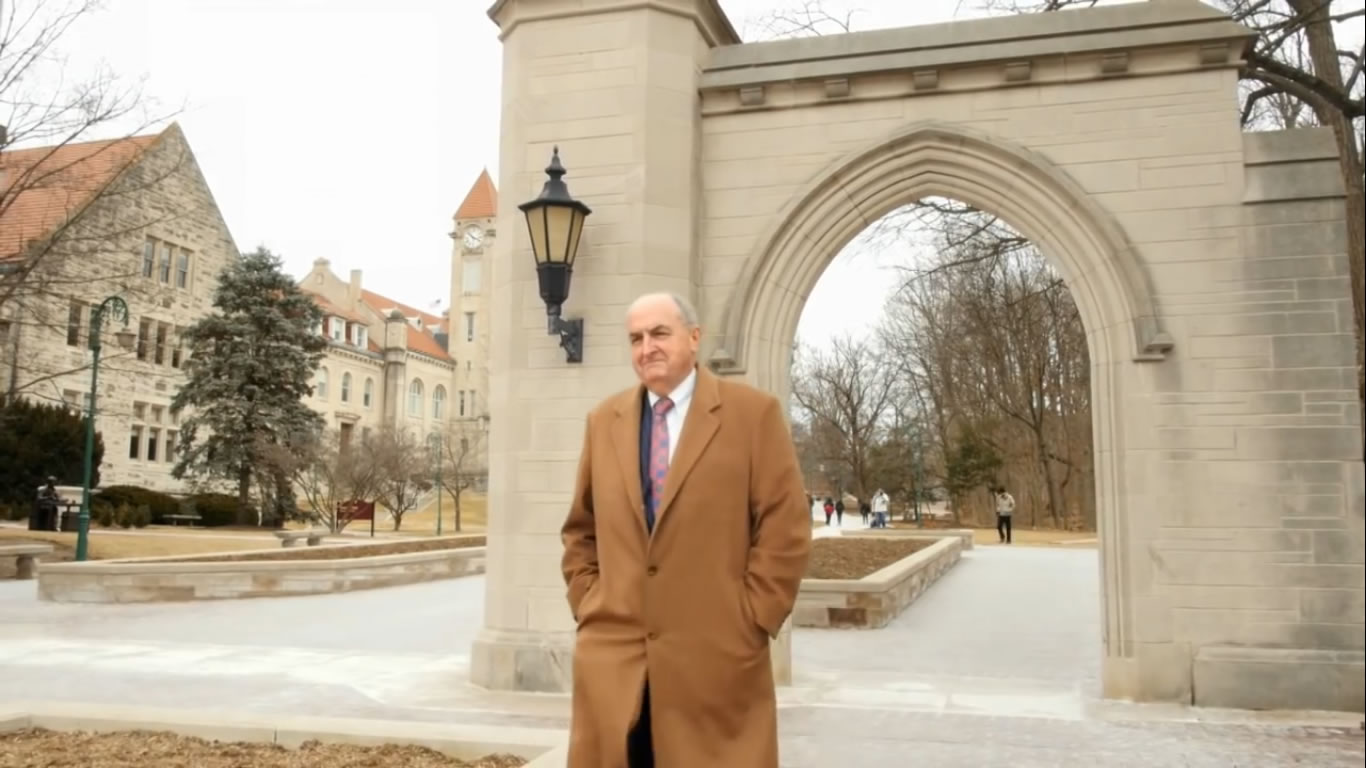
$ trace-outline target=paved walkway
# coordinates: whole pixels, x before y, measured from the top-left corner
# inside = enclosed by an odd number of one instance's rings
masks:
[[[1305,722],[1282,718],[1096,702],[1095,695],[1099,653],[1096,554],[1088,551],[991,547],[974,550],[892,625],[881,631],[797,630],[794,637],[796,685],[781,691],[784,768],[939,766],[1200,766],[1361,765],[1362,736],[1341,717]],[[0,582],[0,703],[35,699],[247,712],[557,727],[567,725],[565,696],[481,692],[467,684],[469,647],[482,620],[483,578],[474,577],[387,589],[313,597],[148,605],[62,605],[36,602],[33,582]]]

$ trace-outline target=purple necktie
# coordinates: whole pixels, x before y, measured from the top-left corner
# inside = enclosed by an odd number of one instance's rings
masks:
[[[663,492],[669,465],[669,453],[670,439],[666,416],[673,406],[673,402],[666,397],[657,401],[653,407],[649,472],[651,485],[650,501],[647,507],[647,529],[652,531]]]

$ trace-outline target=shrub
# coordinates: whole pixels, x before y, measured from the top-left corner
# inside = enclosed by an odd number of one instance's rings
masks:
[[[206,527],[240,525],[254,526],[256,522],[255,510],[249,508],[241,508],[236,496],[218,493],[200,493],[190,497],[195,511],[201,518],[201,524]]]
[[[120,504],[117,508],[114,515],[114,522],[120,527],[126,529],[132,527],[132,522],[133,508],[126,504]]]
[[[176,514],[179,510],[179,502],[173,496],[153,490],[131,485],[115,485],[101,490],[94,498],[116,508],[123,505],[133,508],[146,507],[149,511],[149,523],[163,523],[165,515]]]
[[[107,502],[101,501],[92,501],[91,510],[91,518],[102,527],[110,527],[114,525],[115,513],[115,508]]]
[[[56,476],[58,485],[79,485],[82,479],[85,439],[85,422],[82,416],[62,405],[44,405],[17,398],[0,403],[0,478],[0,500],[13,505],[33,505],[38,489],[48,476]],[[104,450],[101,434],[96,432],[92,484],[98,484],[98,470]]]

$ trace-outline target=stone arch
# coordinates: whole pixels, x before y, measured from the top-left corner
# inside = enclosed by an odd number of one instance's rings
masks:
[[[1068,176],[1040,154],[965,127],[927,121],[913,125],[830,164],[775,217],[758,240],[726,302],[721,330],[709,362],[719,373],[746,374],[757,385],[776,391],[784,387],[772,374],[786,375],[789,349],[805,299],[833,257],[859,233],[892,210],[926,196],[952,197],[998,215],[1035,243],[1061,273],[1075,297],[1095,353],[1110,361],[1123,355],[1121,331],[1127,331],[1129,352],[1134,361],[1161,361],[1172,346],[1171,337],[1160,328],[1149,282],[1138,255],[1117,223]]]
[[[708,362],[719,374],[739,375],[784,399],[788,395],[791,347],[806,298],[835,255],[858,234],[895,208],[927,196],[950,197],[996,214],[1035,243],[1068,284],[1085,328],[1091,358],[1092,416],[1095,445],[1097,510],[1102,570],[1104,671],[1108,689],[1130,672],[1134,652],[1126,538],[1127,524],[1123,378],[1114,369],[1126,356],[1135,362],[1162,361],[1173,345],[1170,336],[1161,330],[1146,270],[1119,225],[1066,174],[1037,153],[963,127],[928,122],[913,125],[829,165],[777,215],[756,244],[726,304],[722,328]]]

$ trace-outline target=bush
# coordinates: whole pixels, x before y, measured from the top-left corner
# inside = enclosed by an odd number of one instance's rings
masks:
[[[238,525],[249,526],[256,526],[256,511],[250,507],[240,508],[237,496],[218,493],[199,493],[190,498],[194,512],[200,516],[202,525],[206,527]]]
[[[114,507],[108,503],[103,501],[92,501],[91,510],[91,518],[102,527],[112,527],[115,523],[115,515],[116,511]]]
[[[114,515],[114,522],[120,527],[126,529],[132,527],[132,520],[133,508],[126,504],[120,504],[117,508]]]
[[[150,523],[163,523],[166,515],[178,513],[180,502],[170,495],[153,490],[131,485],[115,485],[101,490],[94,498],[99,502],[108,504],[116,509],[125,505],[133,509],[144,507],[148,510]]]

